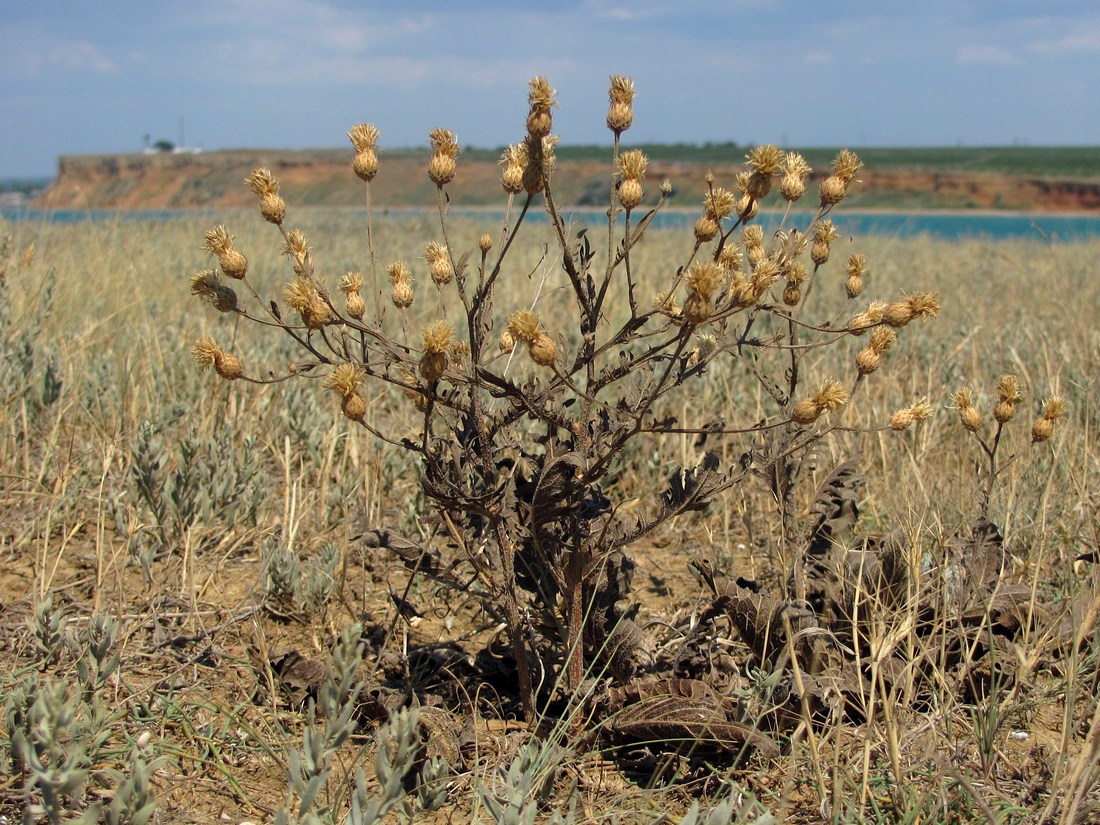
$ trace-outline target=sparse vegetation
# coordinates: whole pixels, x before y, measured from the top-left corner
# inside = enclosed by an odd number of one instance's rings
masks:
[[[437,129],[427,170],[439,194],[434,213],[371,219],[367,227],[283,203],[269,174],[250,177],[263,215],[227,214],[224,228],[192,223],[6,227],[0,343],[4,346],[4,652],[3,814],[116,822],[270,819],[293,822],[410,820],[445,812],[461,821],[821,821],[1087,821],[1097,810],[1097,459],[1092,437],[1100,348],[1092,323],[1095,246],[833,238],[827,217],[857,176],[858,159],[845,153],[808,197],[822,203],[814,221],[765,237],[751,228],[758,200],[802,197],[806,179],[798,158],[757,146],[742,180],[700,182],[701,217],[691,231],[651,231],[645,156],[618,143],[629,124],[613,93],[609,121],[616,139],[604,226],[571,226],[553,204],[551,90],[535,83],[527,137],[502,169],[511,207],[504,227],[448,217],[457,140]],[[375,129],[354,128],[355,169],[367,187],[386,167]],[[201,265],[200,238],[218,265],[192,278],[192,289],[222,313],[187,300],[178,274]],[[530,222],[534,193],[543,196],[549,221]],[[188,350],[222,377],[194,369]]]

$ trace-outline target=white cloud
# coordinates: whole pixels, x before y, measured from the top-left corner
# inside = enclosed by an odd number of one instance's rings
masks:
[[[1056,39],[1040,40],[1028,44],[1029,49],[1042,54],[1057,55],[1071,53],[1100,51],[1100,31],[1094,30],[1092,31],[1079,31]]]
[[[78,41],[55,46],[50,50],[48,58],[49,63],[71,69],[92,71],[100,73],[114,73],[117,68],[116,64],[108,58],[94,45],[85,41]]]
[[[971,44],[960,47],[957,53],[957,62],[966,64],[967,63],[995,65],[1013,65],[1019,62],[1010,52],[997,46],[985,44]]]

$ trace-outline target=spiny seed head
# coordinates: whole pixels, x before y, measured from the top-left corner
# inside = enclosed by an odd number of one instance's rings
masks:
[[[927,398],[923,398],[912,405],[895,411],[891,417],[889,425],[892,430],[901,431],[908,428],[913,423],[930,419],[934,411]]]
[[[840,203],[843,199],[846,193],[847,188],[845,182],[835,174],[826,178],[820,185],[820,201],[822,206],[831,206]]]
[[[1044,401],[1042,413],[1042,418],[1046,419],[1052,422],[1057,421],[1065,415],[1067,407],[1065,399],[1060,396],[1054,395],[1049,397]]]
[[[252,171],[245,181],[255,195],[261,198],[270,194],[278,194],[279,187],[279,183],[268,168],[257,168]]]
[[[431,241],[425,247],[424,257],[429,264],[432,280],[439,286],[447,285],[454,276],[454,270],[447,246],[435,241]]]
[[[848,275],[862,276],[866,274],[866,259],[865,255],[861,253],[849,255],[847,266]]]
[[[719,251],[717,262],[727,273],[733,273],[740,272],[742,268],[743,254],[739,246],[732,243],[728,243]]]
[[[833,412],[848,402],[849,396],[847,391],[840,382],[834,379],[827,379],[820,386],[814,394],[797,403],[794,408],[792,418],[796,423],[804,425],[812,423],[825,412]]]
[[[191,352],[195,361],[200,367],[209,367],[214,365],[217,359],[222,353],[221,349],[212,337],[206,336],[198,338]]]
[[[377,142],[380,137],[380,130],[372,124],[360,123],[354,126],[348,131],[347,135],[357,153],[361,153],[375,150]]]
[[[390,279],[393,284],[403,281],[408,282],[412,280],[411,272],[408,266],[402,261],[394,261],[387,269]]]
[[[800,285],[789,282],[784,290],[783,297],[784,304],[792,307],[797,306],[801,299],[802,295]]]
[[[501,352],[510,352],[515,348],[516,340],[512,333],[507,328],[505,330],[501,335],[499,341],[499,348]]]
[[[806,278],[808,273],[805,265],[799,261],[793,261],[787,266],[786,275],[788,284],[796,286],[800,285]]]
[[[446,352],[451,342],[453,334],[453,328],[450,323],[441,319],[429,323],[423,331],[424,350],[429,353]]]
[[[618,135],[631,127],[633,119],[633,102],[635,95],[634,83],[629,77],[619,75],[611,77],[609,92],[610,103],[606,121],[608,128]]]
[[[290,258],[295,273],[301,277],[309,277],[312,273],[313,266],[309,246],[304,234],[301,230],[295,229],[287,233],[282,253]]]
[[[812,170],[810,166],[801,154],[796,152],[789,152],[784,155],[781,166],[781,170],[785,176],[793,176],[804,180],[809,175]]]
[[[715,261],[704,261],[692,264],[688,271],[687,278],[688,289],[705,299],[709,299],[715,290],[721,283],[723,279],[723,270]]]
[[[505,166],[516,166],[521,168],[525,168],[529,161],[529,155],[527,147],[525,143],[516,143],[508,146],[502,154],[500,163]]]
[[[190,290],[191,294],[196,295],[205,300],[210,301],[214,299],[216,293],[216,289],[220,284],[220,279],[218,273],[212,269],[199,271],[190,277]]]
[[[636,94],[634,82],[627,76],[621,75],[615,75],[610,78],[609,95],[610,102],[615,103],[619,103],[632,104]]]
[[[777,262],[770,258],[765,258],[757,264],[753,270],[751,280],[754,290],[758,295],[761,294],[773,285],[780,277],[781,271]]]
[[[519,310],[512,315],[506,329],[517,339],[530,343],[542,332],[542,327],[536,314],[529,310]]]
[[[845,284],[845,289],[848,299],[855,299],[863,292],[863,281],[862,276],[851,274],[847,278]]]
[[[849,149],[842,149],[833,161],[833,174],[847,185],[852,181],[863,164],[859,157]]]
[[[555,91],[544,77],[537,76],[530,81],[529,88],[529,101],[530,109],[527,121],[527,127],[529,135],[539,138],[549,136],[552,126],[551,107],[558,105],[554,99]]]
[[[633,149],[621,153],[617,160],[618,169],[621,176],[626,179],[635,178],[642,178],[646,171],[648,164],[648,159],[642,150]]]
[[[1054,421],[1040,416],[1034,423],[1031,430],[1031,439],[1032,443],[1039,443],[1047,441],[1053,435],[1054,427]]]
[[[441,128],[435,128],[430,131],[429,136],[429,141],[434,153],[446,156],[453,159],[457,157],[461,150],[456,134],[449,129]]]
[[[1001,424],[1005,424],[1015,416],[1016,410],[1016,404],[1001,400],[995,405],[993,414],[996,421]]]
[[[959,414],[960,420],[965,429],[971,432],[977,432],[981,425],[981,417],[973,402],[973,390],[969,387],[962,387],[954,392],[952,398]]]
[[[1012,374],[1004,374],[997,379],[996,385],[1000,400],[1013,405],[1017,404],[1022,400],[1022,396],[1018,377]]]
[[[361,291],[365,283],[365,275],[360,271],[349,271],[342,277],[339,289],[347,294],[357,293]]]
[[[839,233],[831,219],[825,219],[815,223],[813,234],[814,240],[829,244],[839,237]]]
[[[743,226],[742,233],[742,239],[746,248],[758,247],[762,247],[763,243],[764,235],[762,226],[758,225]]]
[[[707,193],[704,200],[705,212],[719,221],[723,220],[731,215],[736,206],[737,197],[733,192],[721,187],[713,187]]]
[[[914,317],[923,319],[937,317],[941,308],[941,303],[939,293],[921,292],[907,296],[907,301]]]
[[[869,304],[866,310],[853,316],[848,323],[848,331],[856,335],[861,335],[869,328],[874,326],[882,321],[886,309],[888,305],[885,303],[876,301]]]
[[[656,310],[669,317],[674,318],[678,317],[682,311],[677,305],[673,296],[662,292],[657,292],[654,297],[653,302],[653,306]]]
[[[207,230],[204,234],[204,240],[203,249],[208,252],[216,256],[220,256],[229,250],[233,248],[232,239],[227,229],[222,225],[217,225]]]
[[[748,165],[752,167],[755,173],[769,177],[779,171],[784,159],[784,155],[780,147],[768,144],[753,148],[747,156]]]
[[[335,367],[331,373],[324,379],[323,386],[327,389],[333,390],[338,395],[346,398],[356,393],[363,381],[364,373],[358,365],[349,363],[342,363]]]
[[[880,354],[884,353],[897,341],[897,335],[895,331],[888,327],[877,327],[872,332],[870,338],[870,347]]]
[[[534,339],[529,342],[528,347],[529,355],[534,362],[541,366],[551,366],[554,362],[556,355],[556,346],[553,340],[545,333],[540,333]]]

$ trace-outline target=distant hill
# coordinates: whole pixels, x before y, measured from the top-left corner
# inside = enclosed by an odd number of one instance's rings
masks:
[[[34,202],[44,208],[105,208],[146,209],[253,206],[253,198],[243,181],[252,169],[265,165],[281,180],[283,194],[292,205],[362,206],[365,202],[364,186],[350,170],[350,149],[283,150],[241,149],[189,154],[123,154],[61,157],[55,181]],[[931,209],[998,209],[1032,211],[1080,211],[1100,208],[1100,147],[999,147],[990,148],[858,149],[866,164],[848,205],[855,208]],[[646,190],[652,200],[660,180],[670,179],[677,194],[674,205],[692,209],[701,204],[706,170],[713,170],[718,184],[732,188],[747,149],[735,144],[644,146],[651,159]],[[373,184],[373,202],[380,207],[426,206],[435,203],[436,191],[426,174],[427,150],[381,151],[381,169]],[[561,147],[554,179],[556,196],[563,205],[600,205],[607,202],[609,147]],[[456,202],[466,206],[496,206],[505,200],[499,184],[499,150],[470,149],[460,156],[457,178],[447,189]],[[803,152],[815,169],[826,171],[835,149],[814,149]]]

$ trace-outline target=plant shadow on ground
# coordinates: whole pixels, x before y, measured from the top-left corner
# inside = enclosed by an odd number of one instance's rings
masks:
[[[219,268],[195,275],[191,290],[227,316],[193,350],[225,383],[182,363],[199,315],[148,289],[148,278],[193,268],[196,227],[14,227],[3,247],[5,376],[3,636],[5,715],[3,813],[124,822],[159,821],[488,821],[817,821],[1086,820],[1097,813],[1096,458],[1089,436],[1100,354],[1087,309],[1098,297],[1085,253],[1036,245],[942,245],[886,239],[866,257],[832,232],[827,216],[855,179],[859,160],[842,154],[823,183],[813,223],[764,239],[751,222],[774,177],[786,202],[798,200],[806,175],[797,158],[758,146],[733,192],[706,180],[704,212],[690,235],[645,232],[651,207],[641,208],[645,157],[619,148],[631,86],[616,78],[608,120],[616,139],[608,227],[574,227],[553,205],[549,87],[533,82],[527,138],[504,154],[510,217],[494,236],[447,217],[457,142],[436,129],[428,172],[439,192],[438,217],[401,216],[356,233],[318,213],[292,230],[274,178],[260,169],[250,179],[277,248],[244,218],[236,239],[220,226],[204,235]],[[946,268],[941,333],[911,322],[939,311],[936,296],[902,291]],[[355,171],[369,184],[379,168],[370,127],[355,127]],[[387,296],[376,274],[379,229],[393,241]],[[526,239],[525,214],[538,203],[550,214],[544,237]],[[998,300],[983,304],[959,272],[998,283]],[[1032,301],[1035,263],[1050,283],[1047,301]],[[864,281],[894,300],[866,304]],[[1004,318],[1027,298],[1027,325]],[[982,322],[997,334],[985,345],[972,332]],[[349,273],[326,288],[320,269]]]

